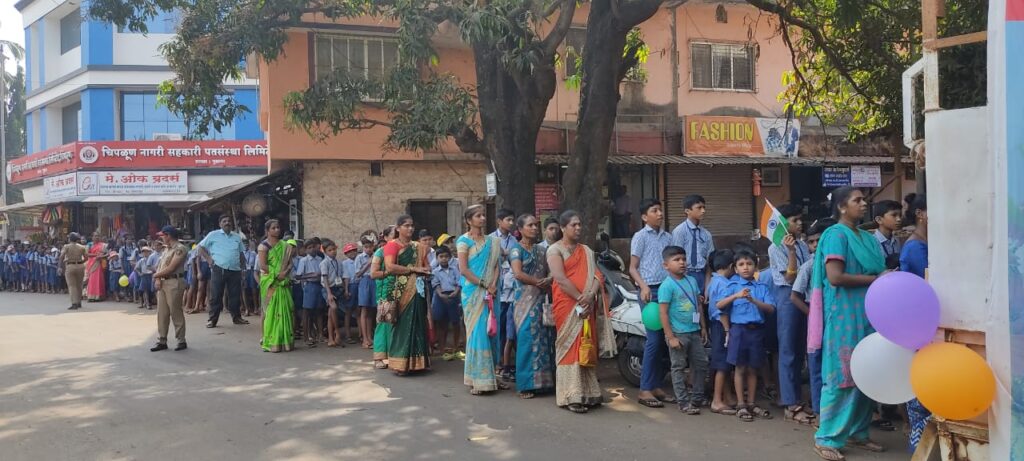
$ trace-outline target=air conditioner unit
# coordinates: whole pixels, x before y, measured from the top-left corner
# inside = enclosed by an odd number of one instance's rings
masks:
[[[178,133],[152,133],[152,141],[178,141],[183,140],[182,134]]]

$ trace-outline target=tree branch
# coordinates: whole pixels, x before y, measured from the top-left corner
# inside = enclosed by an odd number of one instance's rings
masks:
[[[556,52],[558,47],[564,40],[571,26],[576,7],[576,0],[562,0],[554,5],[561,4],[561,8],[559,16],[553,28],[541,43],[540,47],[545,57],[553,56]]]
[[[488,156],[488,153],[484,144],[475,130],[467,124],[463,126],[461,130],[454,131],[449,134],[454,140],[462,152],[467,153],[476,153]]]
[[[665,0],[609,0],[620,26],[627,30],[632,28],[647,20],[654,15]]]

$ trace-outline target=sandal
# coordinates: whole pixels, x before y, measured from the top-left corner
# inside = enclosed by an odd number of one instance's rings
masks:
[[[754,420],[754,416],[750,412],[747,407],[743,407],[738,409],[735,414],[738,418],[745,422],[751,422]]]
[[[792,421],[802,425],[811,425],[815,419],[814,415],[806,413],[805,408],[801,405],[796,405],[785,408],[784,415],[786,421]]]
[[[511,386],[506,383],[499,380],[497,383],[497,389],[500,390],[507,390],[511,389]]]
[[[896,430],[894,423],[890,420],[886,419],[880,419],[878,420],[872,421],[871,426],[876,428],[882,431],[888,432],[892,432]]]
[[[678,401],[675,396],[674,396],[667,394],[662,394],[664,395],[660,396],[655,395],[655,398],[661,402],[671,404],[678,403]]]
[[[847,442],[847,446],[875,453],[880,453],[885,451],[885,448],[877,443],[869,439],[862,440],[848,439]]]
[[[755,416],[762,419],[769,420],[774,418],[769,411],[762,408],[756,405],[750,406],[750,412]]]
[[[520,392],[519,395],[520,398],[525,400],[527,399],[531,399],[535,398],[535,393],[527,391],[528,392]]]
[[[737,414],[737,409],[733,407],[727,406],[721,407],[717,409],[711,405],[710,410],[712,413],[730,416]]]
[[[384,363],[383,360],[375,360],[374,363],[374,368],[380,370],[386,369],[388,368],[387,364]]]
[[[651,408],[663,408],[664,406],[661,400],[655,398],[653,399],[638,399],[638,403],[644,406]]]
[[[845,456],[836,449],[830,447],[826,447],[818,445],[815,445],[814,448],[815,453],[824,460],[829,461],[845,461]]]
[[[679,407],[679,411],[688,415],[698,415],[701,413],[700,408],[696,406],[692,403],[680,404]]]
[[[589,408],[581,404],[573,403],[566,406],[565,408],[570,411],[577,414],[584,414],[589,412]]]

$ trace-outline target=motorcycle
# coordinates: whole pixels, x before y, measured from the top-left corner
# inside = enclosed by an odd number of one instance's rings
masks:
[[[626,266],[620,256],[610,248],[610,238],[607,233],[601,233],[599,237],[605,247],[597,256],[598,268],[605,278],[605,287],[609,296],[609,312],[611,325],[614,332],[618,354],[616,358],[618,370],[623,378],[635,387],[640,385],[646,330],[643,324],[641,315],[642,307],[638,289],[626,272]],[[668,358],[664,357],[664,369],[669,370]]]

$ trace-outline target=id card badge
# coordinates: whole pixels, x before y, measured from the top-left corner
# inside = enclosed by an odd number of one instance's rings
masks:
[[[692,322],[695,324],[699,324],[700,320],[700,312],[697,310],[695,310],[692,315]]]

